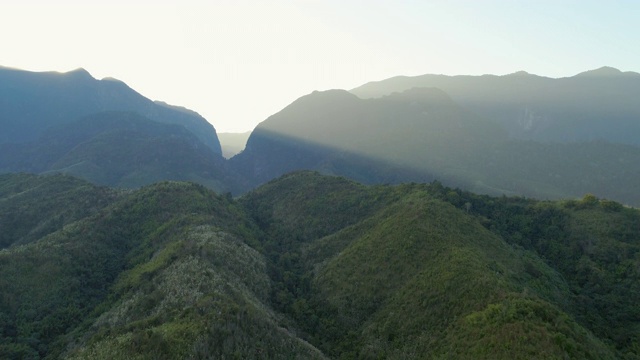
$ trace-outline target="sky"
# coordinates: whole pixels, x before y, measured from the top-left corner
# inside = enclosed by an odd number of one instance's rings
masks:
[[[437,0],[431,1],[377,0],[359,1],[341,0],[234,0],[120,0],[102,1],[80,0],[3,0],[0,12],[0,65],[33,71],[68,71],[82,67],[98,79],[112,77],[121,80],[146,97],[189,108],[201,114],[220,132],[246,132],[298,98],[315,90],[350,89],[366,83],[399,75],[443,74],[455,75],[507,74],[522,70],[547,77],[565,77],[604,66],[612,66],[624,71],[640,71],[640,1],[630,0]]]

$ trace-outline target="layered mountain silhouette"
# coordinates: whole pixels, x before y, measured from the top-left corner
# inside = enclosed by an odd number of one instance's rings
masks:
[[[93,113],[107,111],[122,111],[135,112],[154,121],[173,124],[180,124],[193,133],[202,143],[211,148],[214,153],[221,154],[220,146],[213,126],[195,112],[161,103],[155,103],[139,94],[120,81],[110,78],[96,81],[84,68],[66,73],[50,72],[32,72],[0,67],[0,143],[22,143],[38,139],[48,128],[70,123]]]
[[[295,169],[314,169],[326,173],[343,175],[367,183],[389,183],[439,180],[450,186],[457,186],[480,193],[522,195],[539,198],[567,198],[592,193],[628,204],[640,205],[640,192],[636,180],[640,175],[640,148],[621,139],[617,142],[584,138],[580,141],[559,141],[526,139],[513,135],[519,118],[508,116],[507,110],[516,108],[508,98],[500,100],[502,95],[508,96],[507,85],[501,86],[502,92],[494,93],[492,87],[477,94],[505,106],[487,111],[469,106],[462,106],[438,88],[413,88],[377,98],[363,99],[343,90],[315,92],[301,98],[257,126],[251,135],[243,152],[230,160],[232,166],[256,185]],[[574,118],[570,121],[579,121],[579,125],[563,125],[567,131],[574,128],[576,134],[596,131],[589,119]],[[630,113],[625,113],[626,138],[637,139],[632,134],[640,134],[633,129],[640,121]],[[513,75],[506,78],[513,83],[523,76],[528,79],[531,75]],[[623,79],[634,79],[640,85],[640,77],[620,75]],[[566,108],[577,113],[576,104],[567,103]],[[546,80],[533,76],[534,83]],[[543,94],[529,89],[531,93]]]
[[[195,112],[184,108],[150,100],[139,94],[120,81],[112,79],[96,80],[86,70],[80,69],[67,73],[44,72],[40,73],[0,68],[0,172],[26,172],[35,173],[62,172],[75,175],[101,185],[133,188],[163,180],[177,180],[194,181],[221,192],[234,191],[243,182],[227,165],[221,154],[220,144],[213,126]]]
[[[399,77],[365,85],[350,92],[339,90],[317,92],[304,96],[257,126],[248,139],[245,150],[227,163],[222,157],[218,138],[213,127],[193,111],[146,99],[116,79],[97,80],[81,69],[68,73],[38,73],[2,68],[0,72],[0,92],[2,96],[0,123],[2,128],[0,172],[32,172],[65,171],[101,184],[113,186],[139,186],[163,179],[192,180],[221,191],[243,192],[293,170],[314,169],[329,174],[343,175],[365,183],[427,182],[437,179],[449,185],[489,194],[521,195],[540,198],[566,198],[591,193],[633,205],[640,204],[639,186],[635,180],[640,174],[640,156],[637,139],[640,132],[640,111],[633,96],[640,88],[640,75],[605,67],[568,78],[550,79],[521,72],[504,76],[457,76],[427,75],[416,77]],[[82,121],[108,118],[103,134],[89,133],[81,136]],[[129,126],[115,116],[134,120],[134,113],[152,122]],[[126,156],[126,152],[148,154],[142,157]]]
[[[411,77],[396,77],[376,82],[371,82],[350,91],[362,98],[373,98],[407,90],[416,87],[437,87],[451,96],[456,103],[477,114],[496,121],[502,125],[513,138],[539,141],[570,142],[597,140],[626,144],[640,145],[640,103],[635,99],[640,90],[640,74],[633,72],[622,72],[609,66],[584,72],[572,77],[553,79],[520,72],[503,76],[486,75],[482,76],[461,76],[427,75]]]

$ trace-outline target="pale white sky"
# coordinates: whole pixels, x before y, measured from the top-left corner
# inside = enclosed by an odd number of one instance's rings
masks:
[[[200,113],[221,132],[240,132],[249,130],[299,97],[312,91],[336,88],[349,89],[370,81],[401,75],[418,75],[427,73],[458,74],[506,74],[521,70],[544,76],[563,77],[607,65],[626,71],[640,71],[640,1],[592,0],[467,0],[407,1],[291,0],[255,1],[142,0],[80,1],[11,0],[0,2],[0,65],[35,71],[67,71],[80,67],[87,69],[95,78],[115,77],[149,98],[187,107]]]

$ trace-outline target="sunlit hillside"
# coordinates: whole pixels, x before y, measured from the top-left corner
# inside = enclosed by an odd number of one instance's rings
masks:
[[[472,101],[458,94],[461,104],[441,90],[434,88],[414,88],[377,98],[361,99],[346,91],[336,90],[317,92],[304,96],[257,126],[250,137],[245,150],[230,160],[232,167],[247,178],[250,184],[257,185],[293,170],[308,169],[345,176],[366,183],[390,183],[442,181],[446,185],[492,195],[517,195],[545,199],[578,198],[588,193],[636,206],[640,203],[640,189],[636,180],[640,175],[640,148],[632,142],[628,143],[629,134],[638,134],[636,108],[621,108],[619,118],[602,117],[597,124],[581,115],[585,110],[581,106],[598,106],[591,98],[610,94],[605,86],[589,95],[574,101],[555,105],[554,112],[562,107],[571,118],[548,119],[552,126],[562,127],[564,132],[574,134],[607,134],[598,129],[609,127],[625,136],[608,141],[591,135],[569,141],[555,141],[551,138],[529,139],[513,135],[513,127],[520,124],[515,106],[501,103],[500,92],[476,90],[478,98],[484,96],[494,107],[486,111],[487,103],[473,106],[463,101]],[[471,78],[469,88],[477,82],[500,80],[503,93],[512,81],[511,77]],[[621,75],[622,79],[640,87],[640,77]],[[526,89],[541,96],[547,91]],[[446,78],[455,83],[468,79]],[[613,106],[598,108],[602,114]],[[630,94],[626,94],[626,103],[631,107]],[[502,113],[513,110],[511,118]],[[607,123],[622,122],[620,126]]]

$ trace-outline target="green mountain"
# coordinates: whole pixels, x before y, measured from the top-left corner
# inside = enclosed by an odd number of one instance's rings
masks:
[[[515,138],[535,141],[572,142],[599,140],[621,144],[640,145],[640,104],[634,99],[640,88],[640,74],[632,72],[623,72],[607,66],[596,70],[584,72],[572,77],[553,79],[520,72],[503,76],[486,75],[480,76],[462,76],[424,75],[412,77],[401,76],[366,84],[350,91],[362,98],[375,98],[417,87],[436,87],[446,92],[460,105],[475,113],[498,122]]]
[[[441,184],[367,187],[346,181],[310,173],[286,175],[246,195],[241,200],[269,235],[265,248],[273,263],[274,305],[294,318],[310,339],[330,356],[337,358],[612,358],[637,358],[640,331],[635,301],[639,288],[637,265],[638,237],[626,231],[636,232],[640,214],[619,204],[589,196],[578,202],[541,202],[516,198],[493,198],[445,188]],[[617,259],[606,257],[605,253],[622,256]]]
[[[0,215],[20,210],[25,221],[15,218],[1,224],[6,235],[0,259],[0,357],[9,359],[66,358],[72,359],[297,358],[463,358],[522,359],[526,358],[631,359],[640,358],[640,314],[635,303],[640,294],[640,212],[589,194],[581,200],[556,202],[504,197],[496,198],[444,187],[440,183],[366,186],[341,178],[303,171],[283,176],[237,199],[216,194],[201,185],[166,181],[136,190],[114,191],[65,176],[3,175],[0,179]],[[64,217],[46,230],[27,232],[60,213]],[[51,201],[39,204],[45,190]]]
[[[267,305],[270,284],[263,255],[248,245],[257,243],[258,230],[240,207],[229,198],[219,196],[199,185],[164,182],[132,192],[120,193],[99,210],[35,241],[23,244],[16,243],[0,252],[0,358],[9,359],[68,358],[72,359],[201,358],[324,358],[319,351],[279,324],[278,316]],[[51,191],[59,199],[72,199],[73,193],[55,183],[59,177],[38,178],[60,192]],[[3,189],[14,189],[24,180],[15,174],[16,179],[3,179]],[[24,201],[39,199],[35,191],[40,185],[31,185],[33,199],[28,196],[29,190],[22,190]],[[17,190],[2,196],[2,202],[13,199]],[[92,187],[88,184],[79,182],[78,187]],[[93,188],[96,196],[104,190]]]
[[[8,359],[502,359],[639,359],[640,355],[640,211],[622,204],[640,205],[640,153],[634,100],[638,75],[605,68],[564,79],[547,79],[520,72],[507,76],[398,78],[354,90],[315,92],[301,98],[260,124],[251,134],[243,151],[227,161],[222,157],[215,130],[193,111],[147,100],[116,80],[96,80],[83,70],[67,73],[33,73],[0,68],[0,299],[0,359]],[[409,87],[416,79],[436,82]],[[535,200],[511,195],[564,200]]]
[[[89,115],[74,122],[53,127],[46,131],[37,141],[17,144],[0,144],[0,172],[29,172],[33,173],[62,172],[78,176],[100,185],[134,188],[162,180],[186,180],[198,182],[218,191],[230,191],[233,184],[240,182],[229,169],[223,158],[201,142],[196,136],[181,125],[155,122],[134,113],[124,112],[103,112]]]
[[[366,183],[428,182],[436,179],[448,185],[486,194],[521,195],[545,199],[576,198],[588,193],[634,205],[640,204],[640,193],[636,179],[640,174],[640,148],[633,145],[600,141],[564,143],[523,140],[509,136],[509,129],[500,121],[480,115],[468,106],[462,107],[444,92],[434,88],[414,88],[378,98],[361,99],[348,92],[340,90],[313,93],[303,97],[258,125],[251,135],[243,152],[230,159],[231,166],[246,177],[254,187],[293,170],[308,169],[344,176]]]
[[[0,144],[11,143],[22,143],[34,141],[41,137],[47,129],[71,123],[90,114],[107,111],[121,111],[134,112],[157,122],[182,125],[215,153],[221,155],[221,149],[214,127],[195,112],[161,103],[155,103],[139,94],[120,81],[113,79],[95,80],[84,68],[66,73],[48,72],[32,72],[0,67],[0,130]]]

